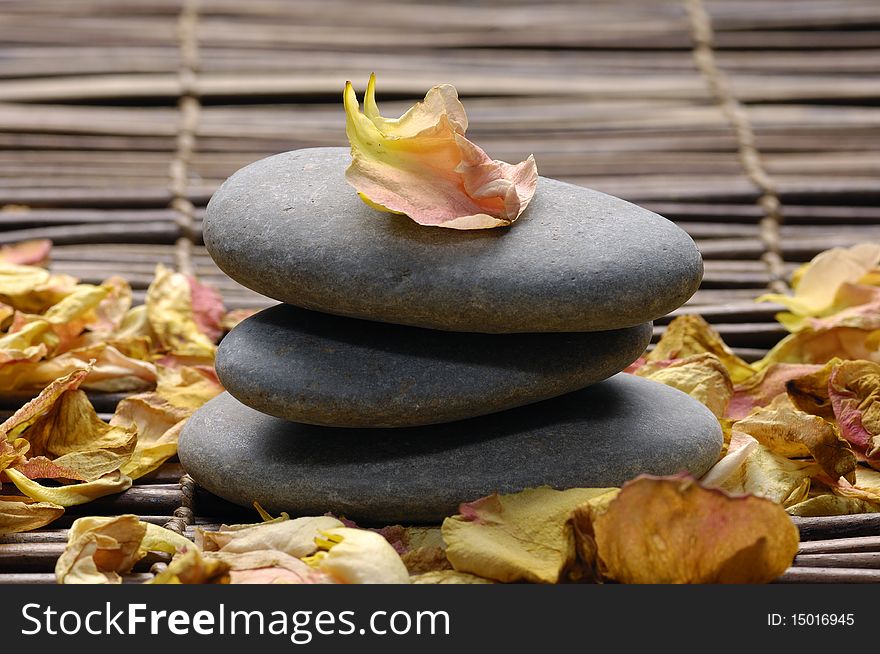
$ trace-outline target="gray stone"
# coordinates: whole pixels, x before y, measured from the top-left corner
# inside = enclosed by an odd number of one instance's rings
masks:
[[[616,486],[641,473],[672,474],[685,470],[700,476],[715,462],[723,442],[718,420],[702,405],[680,391],[623,372],[603,382],[551,400],[465,421],[425,427],[379,430],[357,430],[304,425],[261,414],[224,393],[197,411],[185,426],[178,445],[182,466],[206,489],[228,500],[248,507],[255,500],[274,512],[285,510],[294,515],[316,515],[328,511],[370,523],[435,522],[456,512],[459,503],[497,492],[512,492],[545,484],[558,488]]]
[[[611,330],[646,323],[682,305],[696,290],[702,277],[702,260],[691,238],[677,226],[654,213],[614,197],[547,178],[540,178],[532,204],[512,227],[470,231],[421,226],[406,217],[379,212],[366,206],[343,178],[350,159],[347,148],[319,148],[284,153],[251,164],[230,177],[210,200],[204,225],[205,245],[220,268],[235,280],[265,295],[305,308],[359,318],[445,330],[498,333]]]
[[[217,353],[216,368],[224,387],[240,401],[257,410],[297,422],[339,427],[394,427],[422,425],[464,419],[540,401],[582,388],[619,372],[644,352],[651,335],[651,323],[621,330],[575,333],[485,334],[449,332],[373,322],[318,313],[282,304],[246,319],[224,338]]]

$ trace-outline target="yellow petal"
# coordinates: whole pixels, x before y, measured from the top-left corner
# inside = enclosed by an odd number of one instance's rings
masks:
[[[760,297],[757,301],[770,301],[786,305],[796,316],[822,316],[833,306],[835,296],[843,284],[857,282],[880,262],[880,244],[868,243],[861,243],[848,248],[834,248],[820,253],[799,273],[797,286],[793,296],[771,294]]]
[[[568,520],[574,508],[592,499],[610,492],[615,489],[572,489],[561,491],[543,487],[509,495],[494,495],[461,506],[461,514],[446,519],[442,526],[442,533],[447,546],[447,557],[456,570],[503,582],[525,581],[543,583],[556,583],[575,558],[574,536]]]
[[[83,374],[69,376],[61,380],[61,385],[51,386],[39,397],[22,410],[19,422],[10,426],[14,434],[22,434],[29,442],[31,456],[45,456],[53,460],[56,465],[76,471],[81,479],[93,481],[120,468],[130,458],[138,436],[134,428],[109,425],[100,420],[86,395],[74,386],[82,380]],[[56,395],[57,391],[64,388],[68,389]]]
[[[117,406],[116,411],[110,422],[111,425],[133,429],[137,436],[136,446],[129,460],[121,466],[121,472],[133,479],[137,479],[151,472],[177,453],[177,445],[180,433],[191,411],[174,406],[155,392],[150,392],[124,398]]]
[[[338,583],[357,584],[409,584],[409,574],[399,555],[383,536],[371,531],[344,527],[335,527],[322,532],[322,537],[315,539],[316,543],[328,550],[313,561],[314,567]]]
[[[48,385],[33,399],[20,408],[9,418],[0,425],[0,434],[10,439],[20,435],[30,426],[50,411],[61,396],[67,391],[77,389],[91,370],[87,363],[83,369],[73,371],[67,375],[54,380]]]
[[[418,585],[461,584],[490,584],[495,583],[494,581],[456,570],[438,570],[419,574],[411,577],[411,583]]]
[[[86,503],[103,496],[118,493],[126,490],[131,487],[132,480],[118,472],[112,473],[90,482],[57,487],[47,487],[27,478],[21,473],[13,469],[7,469],[5,473],[20,491],[29,497],[38,501],[51,503],[64,507],[68,507]]]
[[[141,551],[146,552],[161,552],[174,554],[182,550],[196,548],[195,544],[191,541],[183,536],[163,527],[151,523],[143,522],[146,529],[140,547]]]
[[[682,359],[697,354],[709,353],[715,355],[729,372],[731,380],[735,383],[743,382],[754,374],[756,370],[735,354],[723,341],[718,333],[699,315],[684,315],[676,318],[669,324],[660,340],[646,358],[649,362],[670,359]]]
[[[0,262],[0,301],[20,311],[31,313],[42,313],[50,307],[56,304],[72,291],[76,284],[76,279],[66,275],[52,275],[47,270],[35,266],[17,265]]]
[[[106,291],[106,295],[94,309],[94,319],[88,326],[91,330],[108,338],[121,327],[131,308],[132,302],[132,288],[126,279],[114,275],[102,283],[101,288]]]
[[[23,438],[16,438],[10,441],[0,437],[0,472],[9,467],[14,467],[24,461],[24,456],[28,451],[30,446],[27,440]]]
[[[48,502],[36,502],[29,498],[16,496],[0,496],[0,534],[18,533],[37,529],[50,523],[59,517],[64,513],[64,507]]]
[[[573,521],[588,521],[591,525],[578,529],[580,533],[592,531],[600,568],[606,577],[624,583],[764,583],[774,580],[790,566],[798,549],[799,540],[798,531],[782,508],[771,502],[754,496],[733,497],[721,491],[704,488],[692,478],[663,478],[641,477],[626,484],[604,511],[594,509],[575,513]]]
[[[751,436],[778,455],[791,458],[795,457],[812,456],[832,480],[842,477],[853,480],[856,466],[856,458],[847,441],[840,437],[833,425],[822,418],[796,409],[791,403],[787,395],[779,395],[769,406],[758,409],[746,418],[735,423],[733,429]]]
[[[315,541],[322,533],[344,525],[338,519],[328,516],[303,517],[292,520],[280,519],[253,525],[243,525],[223,526],[217,531],[197,530],[197,542],[207,551],[220,551],[238,553],[259,550],[276,550],[300,558],[313,554],[317,549]]]
[[[724,416],[734,390],[730,375],[719,358],[713,354],[704,353],[690,356],[683,359],[660,361],[650,361],[636,370],[635,374],[672,387],[688,394],[705,405],[719,418]]]
[[[858,499],[873,503],[880,503],[880,472],[860,466],[856,472],[856,483],[851,485],[844,480],[838,480],[838,484],[832,487],[833,492],[842,497]]]
[[[190,283],[185,275],[171,271],[160,264],[156,267],[155,277],[147,291],[146,303],[149,322],[162,348],[166,351],[181,355],[213,358],[217,346],[199,329],[194,316]]]
[[[92,517],[78,519],[72,525],[68,535],[68,544],[56,564],[55,571],[57,582],[61,584],[90,584],[121,583],[121,575],[130,572],[132,568],[144,555],[141,544],[146,533],[146,524],[133,515],[123,515],[115,518]]]
[[[810,490],[811,478],[821,473],[821,466],[810,461],[794,461],[776,454],[750,436],[737,432],[733,432],[730,448],[727,454],[701,478],[701,482],[705,487],[719,488],[731,493],[757,495],[787,507],[805,500]]]
[[[762,370],[775,363],[812,364],[823,365],[835,358],[872,360],[880,361],[880,329],[875,328],[873,320],[865,329],[857,327],[835,327],[824,329],[807,328],[787,336],[771,349],[764,358],[751,365],[757,370]],[[880,327],[880,319],[875,322]]]
[[[212,367],[202,366],[188,366],[168,367],[159,365],[158,370],[157,394],[175,406],[193,410],[199,408],[218,395],[224,390]]]
[[[147,583],[154,584],[230,584],[230,567],[228,563],[218,559],[205,558],[198,549],[191,549],[175,557],[165,570]]]
[[[873,502],[854,497],[841,497],[829,494],[822,494],[786,508],[786,512],[790,515],[804,517],[818,517],[880,512],[880,502]]]

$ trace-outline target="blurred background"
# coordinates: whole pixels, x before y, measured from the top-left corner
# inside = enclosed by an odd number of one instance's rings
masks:
[[[0,13],[0,244],[45,237],[54,241],[51,268],[96,284],[114,273],[129,278],[140,302],[157,261],[193,272],[221,289],[229,308],[261,307],[273,303],[233,283],[215,268],[200,242],[200,223],[210,194],[235,170],[266,155],[301,147],[347,145],[340,93],[347,78],[362,92],[370,72],[377,72],[380,105],[385,115],[398,115],[435,84],[447,81],[458,88],[471,120],[469,136],[494,157],[515,162],[534,152],[541,173],[623,197],[674,219],[695,238],[707,262],[703,287],[681,312],[699,311],[747,358],[757,358],[784,334],[772,317],[778,307],[751,303],[769,287],[780,288],[796,265],[824,249],[880,237],[880,3],[875,0],[602,0],[564,1],[168,0],[3,0]]]

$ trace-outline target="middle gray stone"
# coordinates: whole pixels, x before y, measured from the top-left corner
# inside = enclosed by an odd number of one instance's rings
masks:
[[[548,399],[588,386],[617,373],[643,353],[651,337],[651,323],[613,331],[581,333],[489,334],[447,332],[353,319],[314,312],[280,304],[246,319],[224,338],[217,353],[216,370],[224,386],[239,401],[262,412],[300,423],[344,427],[402,427],[448,422],[488,414]]]

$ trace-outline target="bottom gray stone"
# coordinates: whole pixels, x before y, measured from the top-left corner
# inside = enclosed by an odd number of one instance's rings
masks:
[[[556,488],[617,486],[642,473],[665,475],[686,471],[699,477],[717,460],[723,442],[718,420],[701,404],[682,392],[652,381],[621,373],[596,385],[543,402],[469,420],[424,427],[389,429],[330,428],[294,423],[260,413],[223,393],[196,412],[185,426],[179,442],[179,457],[184,467],[207,491],[248,508],[255,500],[272,512],[287,511],[294,515],[318,515],[329,512],[367,523],[433,523],[457,512],[458,504],[497,492],[508,493],[545,484]]]

